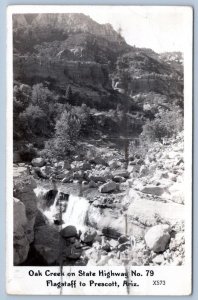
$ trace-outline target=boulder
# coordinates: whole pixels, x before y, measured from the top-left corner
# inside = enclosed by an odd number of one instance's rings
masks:
[[[34,224],[37,212],[37,198],[34,192],[34,190],[36,187],[36,183],[30,175],[28,175],[26,170],[23,170],[26,168],[20,167],[22,168],[17,168],[16,173],[14,169],[14,176],[13,174],[14,179],[13,184],[14,192],[14,196],[18,199],[23,203],[25,207],[25,211],[27,219],[26,230],[27,234],[26,235],[27,238],[30,243],[33,241],[34,237]]]
[[[151,194],[157,196],[161,196],[165,191],[165,189],[163,187],[151,185],[149,186],[144,187],[141,191],[142,193]]]
[[[82,242],[87,243],[89,244],[93,242],[97,234],[97,231],[91,228],[89,228],[85,230],[81,233],[80,238]]]
[[[123,235],[121,235],[118,240],[119,243],[121,244],[125,243],[129,241],[129,238],[127,236]]]
[[[97,186],[97,185],[92,179],[89,183],[89,188],[96,188]]]
[[[90,163],[93,163],[97,165],[102,165],[107,166],[107,162],[100,156],[97,156],[97,157],[90,159]]]
[[[71,177],[71,172],[69,171],[65,171],[64,174],[64,178],[62,179],[62,183],[68,183],[70,181]]]
[[[34,158],[31,163],[34,167],[43,167],[45,164],[46,163],[44,159],[40,157],[36,157],[38,158]]]
[[[170,240],[170,236],[169,231],[170,230],[169,225],[157,225],[155,226],[154,226],[150,229],[147,232],[145,236],[145,240],[148,247],[156,253],[164,252],[167,247]]]
[[[35,236],[34,240],[33,245],[37,252],[44,258],[48,265],[50,265],[57,262],[55,261],[57,261],[60,254],[60,237],[61,239],[59,232],[53,227],[49,225],[45,225],[35,228]]]
[[[113,239],[111,239],[110,238],[109,243],[112,249],[113,248],[114,249],[115,248],[119,245],[118,241]]]
[[[26,259],[28,255],[29,249],[29,242],[26,233],[27,218],[26,215],[25,206],[19,199],[15,198],[14,199],[13,206],[14,214],[14,230],[13,234],[14,252],[14,265],[18,265],[24,262]]]
[[[119,245],[118,246],[118,251],[122,252],[130,248],[131,246],[129,242],[124,242],[126,243],[123,243]]]
[[[164,261],[165,260],[163,255],[162,254],[158,254],[160,255],[155,256],[152,260],[154,264],[161,265]]]
[[[140,177],[143,177],[148,175],[149,173],[149,169],[146,165],[142,165],[139,172]]]
[[[115,169],[119,167],[119,162],[118,164],[117,160],[112,160],[108,162],[108,164],[111,169]]]
[[[50,166],[44,166],[40,168],[40,171],[43,173],[41,174],[45,174],[43,175],[47,177],[50,176],[51,176],[54,171],[54,168]]]
[[[108,182],[99,187],[99,191],[102,193],[107,193],[115,191],[117,188],[117,186],[115,182],[111,181]]]
[[[50,176],[46,174],[46,173],[41,170],[42,169],[38,167],[34,167],[33,170],[33,174],[36,175],[36,179],[38,176],[38,178],[45,179],[49,179],[50,177]]]
[[[112,173],[113,177],[120,176],[121,177],[128,178],[129,176],[129,172],[126,170],[117,170],[113,172]]]
[[[126,178],[120,176],[116,176],[112,179],[116,182],[121,183],[126,181]]]
[[[91,170],[91,164],[88,162],[84,162],[82,165],[82,170],[86,171],[87,170]]]
[[[104,242],[101,248],[103,250],[107,252],[110,252],[111,250],[110,244],[108,242]]]
[[[66,258],[70,259],[75,260],[79,259],[82,254],[83,251],[82,248],[78,242],[70,245],[67,245],[64,251],[64,253],[66,257]]]
[[[178,250],[180,246],[184,244],[185,242],[184,232],[180,232],[176,234],[174,238],[172,238],[170,244],[169,243],[169,248],[172,252],[172,250],[174,251]]]
[[[99,182],[106,182],[106,178],[104,176],[100,175],[90,175],[89,178],[90,181]]]
[[[39,209],[36,215],[34,228],[48,224],[48,220],[46,216],[45,216]]]
[[[174,202],[181,204],[184,204],[184,185],[181,181],[181,183],[176,183],[178,182],[175,183],[171,186],[170,186],[168,190],[169,192],[169,199],[173,201]]]
[[[61,230],[60,233],[63,238],[77,237],[78,236],[76,227],[72,225],[70,225],[66,227]]]

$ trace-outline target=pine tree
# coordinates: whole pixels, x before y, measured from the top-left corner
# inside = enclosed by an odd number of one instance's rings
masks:
[[[65,97],[68,102],[71,103],[72,103],[72,101],[73,95],[71,86],[69,85],[66,91]]]

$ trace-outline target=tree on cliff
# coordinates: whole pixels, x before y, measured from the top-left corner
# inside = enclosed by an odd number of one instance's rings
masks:
[[[73,97],[73,95],[72,90],[70,84],[66,90],[65,96],[66,100],[67,101],[71,104],[74,104],[72,103]]]

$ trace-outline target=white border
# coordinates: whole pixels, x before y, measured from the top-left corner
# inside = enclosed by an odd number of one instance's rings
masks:
[[[54,5],[18,5],[8,7],[7,12],[7,110],[6,114],[7,122],[7,134],[6,151],[7,155],[6,160],[7,164],[6,169],[6,195],[7,203],[6,218],[7,218],[6,251],[7,255],[6,260],[7,290],[8,294],[45,295],[60,295],[60,290],[52,288],[46,288],[42,281],[46,278],[30,278],[27,274],[29,267],[13,267],[13,205],[12,201],[13,193],[13,166],[12,162],[13,152],[13,123],[12,125],[13,115],[12,107],[13,103],[13,86],[12,43],[12,13],[66,13],[70,9],[78,10],[81,6],[64,5],[60,6]],[[154,289],[148,285],[148,281],[143,284],[141,290],[134,289],[130,295],[188,295],[191,293],[192,277],[192,44],[193,12],[191,7],[184,7],[186,16],[185,20],[188,39],[186,43],[184,54],[184,112],[184,133],[184,151],[185,173],[185,205],[186,209],[185,230],[186,252],[186,262],[185,266],[171,267],[152,267],[160,277],[169,280],[169,284],[166,288]],[[112,289],[101,289],[97,290],[97,288],[83,290],[82,288],[75,290],[63,289],[63,294],[68,295],[74,294],[101,295],[111,295],[115,294],[126,295],[126,291],[121,289],[119,291]],[[139,6],[133,6],[116,6],[121,10]],[[53,271],[59,272],[59,267],[52,267]],[[88,268],[96,271],[99,267],[90,267]],[[139,270],[143,270],[147,267],[135,267]],[[79,267],[72,267],[72,270],[77,270]],[[142,9],[151,6],[141,6]],[[97,9],[97,6],[92,6],[93,9]],[[171,6],[177,8],[182,6]],[[43,267],[39,269],[50,269]],[[85,8],[90,6],[82,5]],[[153,6],[153,8],[158,8],[158,6]],[[160,6],[161,9],[166,6]],[[105,267],[102,269],[110,269]],[[103,7],[101,4],[99,7]]]

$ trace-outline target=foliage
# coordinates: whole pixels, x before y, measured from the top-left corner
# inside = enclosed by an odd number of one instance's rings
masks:
[[[163,138],[169,138],[173,136],[176,136],[178,132],[180,132],[183,128],[183,121],[182,112],[180,108],[176,106],[175,106],[173,110],[160,112],[157,114],[154,120],[148,120],[144,126],[143,125],[142,137],[146,139],[146,140],[153,141],[158,140],[162,143]]]
[[[35,158],[37,155],[36,149],[34,148],[32,144],[26,144],[28,145],[24,145],[20,148],[19,153],[22,160],[23,161],[27,162],[31,162],[33,158]]]
[[[49,122],[47,114],[38,106],[33,106],[35,105],[30,104],[23,112],[19,114],[19,120],[22,125],[23,123],[23,127],[24,135],[25,133],[27,139],[31,138],[34,136],[39,136],[44,135],[42,136],[47,136],[49,132]]]
[[[81,123],[79,118],[75,112],[73,108],[69,111],[67,110],[63,111],[63,112],[59,120],[57,120],[55,128],[55,134],[54,138],[46,142],[45,148],[49,150],[50,149],[52,153],[58,157],[64,157],[74,152],[75,150],[76,143],[78,138],[81,126]]]

